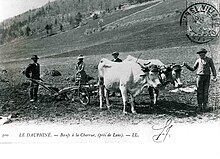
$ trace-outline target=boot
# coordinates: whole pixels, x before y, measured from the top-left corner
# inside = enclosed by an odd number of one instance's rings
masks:
[[[198,104],[198,107],[195,109],[199,112],[203,111],[203,107],[202,104]]]
[[[207,105],[207,103],[203,103],[203,111],[206,112],[210,111],[210,109]]]

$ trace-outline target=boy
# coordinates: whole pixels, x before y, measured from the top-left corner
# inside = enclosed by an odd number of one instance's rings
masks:
[[[197,68],[197,96],[198,108],[200,111],[204,110],[208,110],[207,104],[208,102],[208,93],[210,82],[210,78],[211,70],[214,77],[213,80],[216,80],[216,72],[213,61],[212,59],[206,56],[207,50],[203,48],[196,53],[199,54],[199,59],[197,59],[193,67],[190,67],[188,64],[184,63],[184,66],[191,71],[195,71]]]

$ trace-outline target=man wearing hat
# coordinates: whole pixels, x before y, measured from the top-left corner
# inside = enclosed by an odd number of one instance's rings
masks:
[[[199,59],[197,59],[193,67],[191,67],[186,63],[184,63],[184,66],[191,71],[195,71],[197,68],[197,95],[198,109],[202,111],[203,110],[208,110],[207,104],[208,102],[208,93],[210,82],[210,77],[211,71],[214,77],[213,80],[216,80],[216,72],[213,61],[212,59],[206,56],[207,50],[203,48],[204,49],[200,49],[197,53],[199,55]]]
[[[87,75],[84,69],[85,69],[85,62],[84,64],[83,59],[86,58],[82,55],[80,55],[77,57],[78,61],[78,62],[76,66],[76,78],[77,80],[79,76],[81,82],[88,82],[87,77]]]
[[[31,58],[33,61],[33,63],[29,64],[25,71],[25,73],[26,77],[34,80],[41,80],[40,77],[40,65],[41,64],[37,63],[38,59],[39,59],[37,55],[33,55]],[[37,101],[38,96],[37,96],[39,85],[39,84],[33,81],[31,81],[30,88],[30,101],[32,102]]]
[[[120,53],[116,51],[112,53],[112,56],[115,58],[111,60],[114,62],[122,62],[122,61],[119,57],[118,59],[119,54]],[[112,96],[116,96],[115,92],[113,92],[109,95]]]
[[[116,51],[112,53],[112,56],[115,58],[111,61],[116,62],[122,62],[122,61],[119,57],[118,59],[119,53]]]

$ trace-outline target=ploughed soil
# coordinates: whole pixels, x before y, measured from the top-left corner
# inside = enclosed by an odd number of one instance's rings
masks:
[[[145,91],[135,99],[136,103],[136,108],[137,114],[130,113],[126,115],[122,114],[123,107],[122,100],[119,93],[115,96],[110,98],[112,106],[110,110],[106,108],[101,110],[99,107],[99,98],[96,96],[91,96],[91,101],[89,105],[83,106],[77,99],[74,101],[56,98],[48,91],[41,87],[39,90],[39,101],[32,103],[29,100],[29,83],[19,71],[19,75],[14,80],[10,75],[10,70],[8,70],[8,75],[1,76],[0,99],[0,116],[7,116],[12,113],[12,122],[25,122],[34,121],[35,123],[48,122],[57,123],[55,122],[70,124],[80,124],[84,125],[91,124],[134,124],[138,124],[142,122],[153,123],[163,122],[169,118],[171,118],[177,123],[183,123],[206,122],[219,120],[220,115],[219,112],[219,91],[216,89],[219,88],[219,81],[215,82],[211,82],[210,91],[209,104],[210,110],[205,112],[198,112],[196,109],[196,92],[189,93],[183,92],[178,92],[174,93],[169,91],[174,89],[172,85],[168,85],[165,90],[161,90],[160,92],[158,105],[154,106],[151,105],[149,95],[147,90],[143,90]],[[72,66],[66,64],[55,67],[56,66],[42,66],[42,77],[46,82],[54,84],[55,87],[60,89],[73,84],[72,77],[74,71],[73,66]],[[185,85],[195,85],[195,73],[190,73],[184,69],[183,71],[183,76],[182,80]],[[97,64],[93,61],[91,56],[89,61],[87,67],[88,74],[94,77],[96,83],[97,71]],[[55,68],[61,72],[62,76],[52,77],[48,70],[51,70]],[[12,83],[11,80],[17,81]],[[186,72],[190,74],[184,75]]]

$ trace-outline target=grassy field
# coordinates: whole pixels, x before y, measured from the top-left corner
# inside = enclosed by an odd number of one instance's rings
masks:
[[[16,60],[27,58],[32,54],[36,54],[40,56],[47,56],[59,54],[63,54],[63,56],[66,56],[65,53],[69,52],[70,56],[77,56],[82,49],[84,54],[103,54],[108,53],[116,49],[118,49],[123,52],[128,50],[123,50],[125,46],[121,48],[114,46],[120,39],[123,43],[123,40],[130,39],[130,36],[135,36],[139,38],[134,39],[133,45],[140,43],[146,47],[137,47],[132,49],[132,51],[136,49],[139,50],[153,48],[156,46],[151,44],[157,42],[160,38],[163,42],[166,40],[164,35],[159,35],[161,36],[155,38],[154,34],[158,32],[161,27],[167,27],[171,30],[175,30],[174,34],[175,36],[175,32],[183,32],[179,26],[179,21],[180,15],[176,14],[175,17],[168,17],[161,20],[154,19],[153,21],[146,21],[137,24],[135,23],[130,27],[120,27],[116,29],[108,31],[98,32],[89,36],[83,34],[86,29],[96,28],[98,21],[89,21],[88,25],[86,25],[80,28],[72,30],[49,37],[43,38],[39,37],[32,39],[23,39],[1,46],[0,45],[0,49],[1,61]],[[113,14],[107,16],[103,18],[104,22],[102,22],[106,25],[116,21],[123,24],[125,20],[131,21],[135,18],[136,19],[146,19],[155,16],[171,13],[175,13],[176,10],[183,11],[184,7],[184,3],[181,1],[166,1],[149,9],[145,9],[152,6],[156,4],[157,2],[152,3],[142,6],[128,10],[123,11],[119,11]],[[167,36],[175,42],[176,39],[171,35]],[[140,12],[132,16],[136,11],[140,11],[142,8],[144,12]],[[141,34],[147,35],[147,38],[143,38],[139,36]],[[177,22],[173,25],[169,24],[172,20]],[[153,39],[153,43],[149,43],[149,39]],[[165,46],[155,45],[158,47],[163,47]],[[126,40],[124,45],[128,45]],[[128,49],[132,48],[132,44]],[[120,21],[121,17],[124,20]],[[152,30],[153,27],[156,30]],[[179,38],[183,40],[185,38]]]
[[[74,83],[69,80],[75,73],[74,68],[78,54],[82,54],[86,55],[85,61],[86,65],[86,72],[91,76],[97,79],[97,66],[100,59],[104,57],[110,59],[112,58],[110,53],[116,50],[120,52],[120,58],[125,59],[129,54],[137,57],[141,54],[141,59],[160,59],[163,63],[168,64],[176,63],[181,64],[185,62],[192,66],[197,57],[195,53],[198,48],[204,47],[212,51],[207,55],[213,58],[219,75],[219,39],[215,40],[209,45],[197,45],[191,42],[186,38],[184,28],[179,26],[179,22],[181,13],[184,9],[185,5],[182,0],[166,0],[165,2],[148,4],[139,8],[134,8],[130,10],[115,13],[104,18],[105,25],[117,25],[118,27],[114,29],[106,30],[89,35],[84,34],[85,30],[97,27],[97,21],[92,21],[87,25],[80,28],[45,38],[24,39],[0,46],[1,67],[7,69],[9,82],[6,87],[2,87],[0,94],[1,114],[6,114],[13,113],[16,117],[20,118],[24,121],[37,120],[37,122],[45,121],[58,122],[56,121],[69,122],[73,124],[98,123],[111,124],[117,123],[130,124],[137,124],[144,121],[151,123],[157,122],[172,117],[177,123],[186,122],[190,123],[219,120],[219,109],[205,113],[199,113],[195,111],[196,101],[196,93],[171,93],[168,91],[174,88],[170,85],[167,90],[163,90],[160,94],[158,107],[151,107],[148,95],[139,96],[137,99],[137,115],[122,116],[122,102],[121,98],[111,98],[113,105],[112,111],[103,110],[99,110],[99,104],[97,99],[92,99],[91,105],[85,107],[76,102],[60,101],[54,101],[47,91],[40,89],[40,103],[30,104],[28,100],[28,93],[26,85],[18,85],[25,82],[25,78],[21,75],[22,70],[27,66],[30,61],[28,58],[33,54],[37,54],[41,57],[39,61],[42,67],[41,72],[44,80],[55,84],[59,89]],[[210,107],[215,106],[219,108],[219,103],[220,96],[219,89],[219,80],[215,83],[211,81],[210,92]],[[195,85],[196,77],[194,72],[183,69],[182,74],[182,82],[187,86]],[[53,69],[59,70],[63,76],[57,77],[53,77],[47,74],[47,70]],[[153,5],[153,8],[145,9]],[[142,12],[134,13],[142,9]]]

